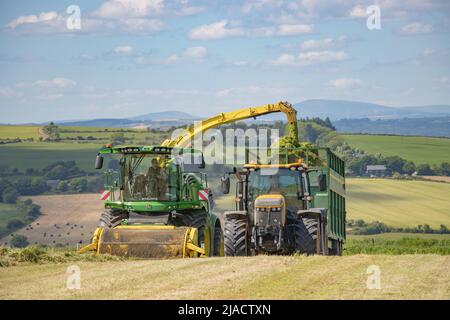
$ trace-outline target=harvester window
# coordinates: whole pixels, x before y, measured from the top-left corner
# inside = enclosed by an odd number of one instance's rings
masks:
[[[171,184],[170,177],[172,176],[170,172],[171,168],[171,165],[169,157],[165,155],[145,154],[130,154],[125,156],[125,171],[124,175],[125,187],[125,195],[128,201],[149,201],[153,200],[158,201],[171,201],[176,200],[176,188],[168,188]]]

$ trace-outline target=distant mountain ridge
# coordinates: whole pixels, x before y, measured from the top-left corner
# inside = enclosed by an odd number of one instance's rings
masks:
[[[325,118],[328,117],[333,121],[345,119],[387,119],[418,118],[450,116],[450,105],[413,106],[403,107],[390,107],[378,104],[354,101],[314,99],[293,104],[298,111],[298,118],[315,117]],[[205,117],[197,116],[185,112],[171,110],[167,111],[150,113],[134,117],[119,119],[100,119],[69,121],[54,121],[58,124],[68,126],[85,126],[108,127],[132,127],[146,125],[154,127],[167,126],[177,126],[191,123],[196,120],[200,120]],[[258,119],[263,121],[286,120],[283,114],[271,114]]]

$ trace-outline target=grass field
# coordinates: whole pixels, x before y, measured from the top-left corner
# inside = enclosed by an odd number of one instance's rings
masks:
[[[416,164],[421,164],[425,163],[434,164],[439,164],[450,161],[450,139],[441,138],[425,137],[397,136],[371,135],[342,135],[345,140],[353,147],[361,149],[372,154],[376,154],[379,153],[385,156],[390,156],[397,155]]]
[[[138,260],[99,262],[87,262],[83,261],[57,264],[28,264],[3,268],[0,273],[0,299],[450,299],[450,257],[434,255],[410,255],[398,256],[376,255],[356,255],[343,257],[303,256],[286,257],[278,256],[264,256],[240,258],[223,258],[160,260]],[[76,264],[81,269],[81,290],[68,290],[66,286],[67,276],[66,271],[68,266]],[[378,265],[381,271],[381,290],[367,290],[367,268],[371,265]],[[201,275],[201,285],[199,285],[199,275]]]
[[[26,221],[27,220],[27,216],[26,212],[23,212],[18,209],[16,205],[10,204],[0,203],[0,238],[5,234],[7,233],[7,224],[12,220],[18,219],[22,221]],[[0,245],[2,244],[0,241]]]
[[[36,140],[39,138],[39,132],[40,126],[8,126],[2,125],[4,126],[0,126],[0,139],[13,139],[17,138],[24,139],[32,138]]]
[[[38,142],[26,142],[22,143],[6,144],[0,146],[0,152],[2,156],[0,158],[0,165],[7,165],[11,168],[18,168],[23,171],[28,168],[42,169],[52,163],[62,160],[66,161],[73,160],[78,164],[81,169],[88,171],[94,171],[94,167],[95,157],[101,144],[88,143]]]
[[[428,224],[434,228],[439,228],[439,224],[445,224],[450,227],[450,207],[449,203],[450,195],[450,184],[425,181],[413,181],[382,179],[347,179],[347,219],[362,219],[368,222],[377,220],[394,227],[416,226],[420,224]]]
[[[117,128],[75,127],[60,127],[61,131],[60,135],[62,142],[38,142],[40,126],[0,126],[0,139],[29,138],[34,138],[36,142],[27,142],[7,144],[0,145],[0,165],[8,165],[11,169],[16,168],[22,171],[29,168],[41,169],[56,161],[60,161],[75,160],[81,169],[88,171],[94,171],[93,164],[97,151],[105,144],[110,142],[110,137]],[[142,130],[134,130],[130,132],[123,132],[125,138],[130,139],[125,142],[129,145],[134,143],[151,145],[160,143],[169,137],[170,133],[153,133]],[[100,140],[85,140],[81,141],[67,140],[69,138],[76,138],[80,136],[86,139],[89,135]]]

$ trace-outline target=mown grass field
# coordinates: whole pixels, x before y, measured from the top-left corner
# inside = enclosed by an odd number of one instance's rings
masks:
[[[450,207],[449,203],[450,195],[450,184],[444,183],[425,181],[416,181],[385,179],[347,179],[347,219],[362,219],[368,222],[377,220],[383,222],[387,225],[397,227],[414,226],[428,224],[434,228],[439,228],[440,224],[444,224],[450,227]]]
[[[399,136],[369,135],[356,135],[342,135],[345,140],[353,147],[361,149],[369,153],[374,154],[380,153],[385,156],[392,156],[397,155],[416,164],[422,164],[426,163],[433,164],[439,164],[450,161],[450,139],[443,138],[423,137]]]
[[[265,256],[233,258],[180,259],[176,260],[135,260],[96,262],[74,261],[63,263],[27,264],[2,268],[0,275],[0,299],[450,299],[450,257],[435,255],[404,255],[400,256],[378,255],[355,255],[341,257],[307,256]],[[67,277],[66,268],[71,265],[78,265],[81,271],[81,290],[68,290],[66,286]],[[381,271],[381,289],[367,289],[367,268],[372,265],[378,266]]]

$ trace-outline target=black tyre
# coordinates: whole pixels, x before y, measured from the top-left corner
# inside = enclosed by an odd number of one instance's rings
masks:
[[[306,218],[298,218],[295,227],[295,251],[299,253],[314,254],[316,251],[316,247],[317,231],[318,223],[316,219]]]
[[[221,224],[217,224],[215,228],[214,235],[213,251],[212,254],[214,256],[221,256],[221,253],[223,245],[224,240],[223,231],[220,225]]]
[[[245,216],[225,216],[224,239],[224,246],[225,256],[247,256],[247,237],[248,239],[247,230],[247,222]]]
[[[190,227],[197,228],[198,232],[198,241],[200,246],[205,246],[206,234],[209,223],[208,218],[208,213],[204,211],[192,211],[194,212],[189,212],[181,214],[177,225],[182,226],[186,226]]]
[[[331,255],[342,256],[343,250],[343,242],[339,240],[333,240],[333,247],[330,251],[330,253]]]
[[[129,215],[128,212],[122,211],[123,210],[111,209],[105,209],[100,218],[99,227],[108,228],[113,228],[121,224],[122,220],[127,219],[128,219]]]

